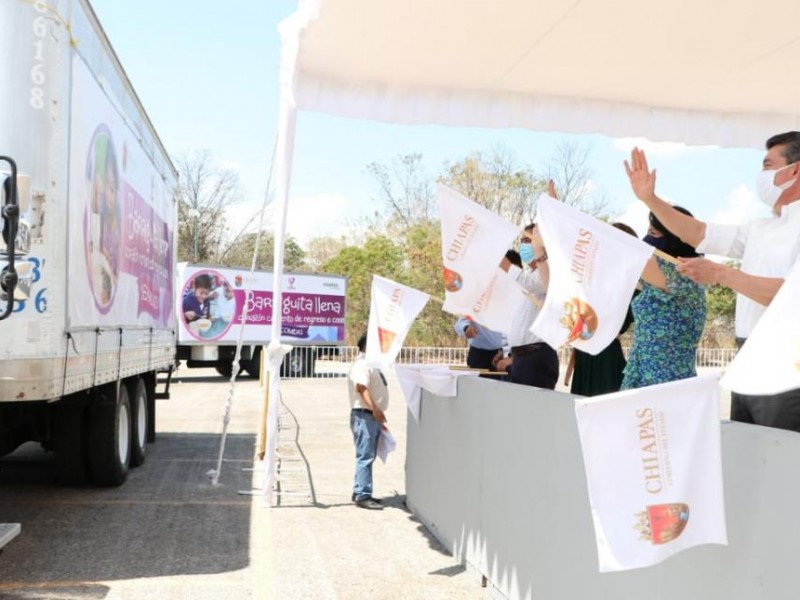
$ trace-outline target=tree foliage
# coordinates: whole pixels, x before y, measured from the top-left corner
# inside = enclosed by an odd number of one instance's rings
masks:
[[[218,262],[225,266],[232,266],[250,268],[252,262],[257,237],[257,233],[248,233],[242,235],[221,254]],[[306,253],[293,237],[287,236],[284,245],[284,270],[289,271],[301,271],[306,269],[304,258]],[[260,240],[258,256],[256,262],[256,269],[263,270],[272,270],[274,263],[274,235],[270,232],[263,232]]]
[[[391,219],[400,225],[401,230],[406,230],[421,221],[427,221],[433,218],[436,212],[433,182],[424,171],[421,154],[398,155],[389,166],[374,162],[369,164],[366,169],[375,181],[378,189],[379,201],[388,208]]]
[[[513,155],[500,147],[487,156],[477,152],[454,164],[446,164],[444,172],[440,179],[442,183],[458,191],[471,200],[502,216],[511,222],[522,226],[534,220],[536,199],[547,187],[547,179],[536,175],[532,169],[518,165]]]
[[[403,248],[406,260],[406,271],[400,282],[431,295],[431,299],[417,318],[408,335],[407,341],[410,345],[429,346],[441,346],[452,345],[456,339],[452,325],[453,318],[442,311],[443,295],[441,249],[441,229],[438,221],[421,222],[407,231],[403,241]]]
[[[196,262],[217,262],[225,239],[226,225],[225,211],[242,198],[238,177],[233,171],[213,166],[209,152],[203,151],[197,153],[180,156],[174,160],[179,174],[178,199],[178,259]]]
[[[372,275],[376,274],[397,281],[402,278],[404,259],[402,249],[385,235],[369,238],[362,247],[350,246],[344,248],[334,257],[322,265],[323,272],[348,276],[346,329],[348,333],[348,342],[354,344],[360,335],[366,331],[369,315]]]
[[[547,166],[547,178],[553,180],[560,200],[568,205],[578,207],[583,211],[596,217],[605,220],[609,218],[610,203],[606,195],[595,190],[591,172],[587,165],[591,147],[568,139],[556,145],[554,153]]]

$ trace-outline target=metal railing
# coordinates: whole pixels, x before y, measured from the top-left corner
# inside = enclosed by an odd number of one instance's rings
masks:
[[[281,376],[288,378],[317,377],[342,377],[347,375],[350,364],[358,354],[357,348],[353,346],[327,347],[295,347],[285,361]],[[401,349],[396,362],[402,364],[441,364],[462,365],[466,364],[467,347],[407,347]],[[696,367],[725,367],[731,362],[736,353],[736,348],[698,348],[696,355]],[[564,347],[559,350],[559,359],[562,366],[567,364],[570,348]],[[629,350],[627,346],[622,349],[627,357]]]

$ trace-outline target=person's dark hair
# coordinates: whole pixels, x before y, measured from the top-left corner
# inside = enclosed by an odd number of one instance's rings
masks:
[[[367,340],[367,334],[365,333],[358,339],[357,346],[360,352],[365,352],[366,348]]]
[[[661,249],[666,253],[674,257],[690,258],[700,256],[691,245],[684,242],[679,238],[667,230],[652,212],[648,215],[651,226],[662,234],[664,238],[664,244]],[[679,212],[688,216],[693,216],[691,212],[684,208],[679,206],[672,207]]]
[[[796,131],[787,132],[775,135],[769,138],[766,143],[766,149],[768,150],[776,146],[784,146],[782,154],[786,158],[787,164],[791,164],[800,161],[800,132]]]
[[[530,223],[523,228],[525,232],[526,231],[532,231],[535,227],[536,229],[536,223]]]
[[[626,224],[621,222],[612,223],[612,226],[633,236],[638,238],[638,236],[633,228]]]
[[[522,269],[522,263],[520,255],[516,250],[511,249],[506,252],[505,257],[514,265]]]
[[[210,290],[212,287],[212,283],[211,276],[207,274],[201,274],[196,277],[194,281],[194,289],[201,288]]]

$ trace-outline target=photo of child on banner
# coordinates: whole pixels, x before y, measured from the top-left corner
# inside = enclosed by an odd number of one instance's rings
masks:
[[[402,346],[406,336],[415,319],[425,306],[430,298],[428,294],[379,276],[373,274],[366,352],[366,360],[368,364],[388,364],[394,362]]]
[[[541,311],[530,329],[555,349],[567,343],[593,356],[602,351],[618,336],[635,289],[647,262],[653,253],[653,247],[614,227],[542,193],[538,201],[538,228],[542,236],[550,262],[550,275],[547,295]]]

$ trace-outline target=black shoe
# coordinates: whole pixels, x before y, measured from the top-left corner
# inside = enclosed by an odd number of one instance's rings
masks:
[[[355,501],[356,506],[366,509],[375,510],[382,510],[383,506],[379,503],[374,500],[374,499],[370,497],[365,499]]]
[[[371,496],[369,498],[375,502],[379,504],[382,504],[382,500],[378,499]],[[354,492],[351,496],[351,501],[355,502],[356,500],[356,495]]]

